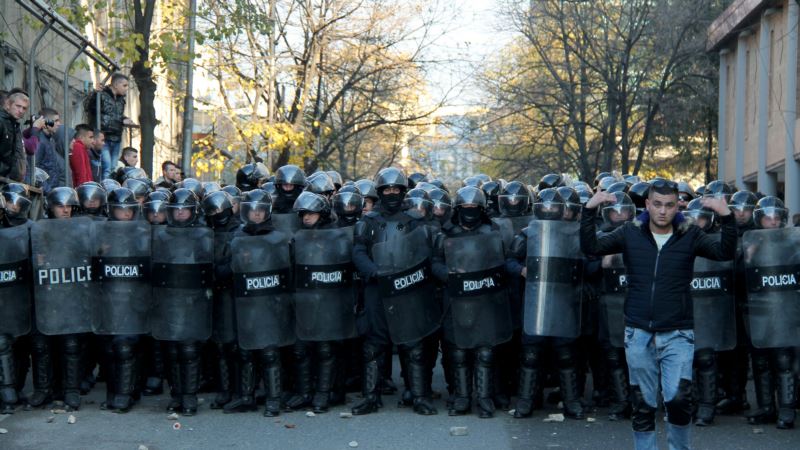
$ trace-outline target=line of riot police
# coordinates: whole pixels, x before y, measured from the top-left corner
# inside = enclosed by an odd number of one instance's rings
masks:
[[[159,395],[166,380],[172,397],[167,409],[189,415],[197,413],[200,390],[218,392],[209,407],[228,413],[254,411],[262,399],[266,417],[309,407],[319,414],[346,401],[345,393],[358,384],[363,397],[352,408],[353,415],[373,413],[383,406],[382,396],[395,390],[391,377],[392,351],[398,349],[403,385],[398,404],[423,415],[436,414],[431,376],[440,354],[447,388],[447,410],[450,415],[470,414],[474,402],[479,418],[492,417],[499,407],[522,419],[544,405],[544,387],[557,386],[548,400],[562,402],[565,417],[583,419],[588,407],[607,406],[610,420],[630,418],[631,403],[623,344],[626,281],[624,259],[619,255],[590,259],[581,254],[578,237],[581,208],[596,190],[613,193],[617,200],[602,207],[600,234],[634,220],[645,206],[649,184],[636,178],[600,174],[593,187],[557,174],[546,174],[536,187],[477,175],[466,179],[453,197],[442,182],[394,168],[382,169],[373,180],[344,183],[337,172],[317,172],[307,177],[298,166],[281,166],[272,177],[260,162],[240,168],[235,187],[187,179],[176,185],[153,185],[141,169],[125,168],[112,180],[53,190],[46,198],[46,220],[27,221],[29,202],[24,185],[3,186],[0,270],[0,400],[6,414],[23,402],[35,408],[59,401],[74,410],[99,376],[105,379],[107,397],[101,408],[126,413],[142,395]],[[691,289],[695,324],[695,424],[711,425],[716,413],[737,414],[749,409],[750,423],[777,422],[779,428],[793,427],[797,396],[794,347],[800,345],[798,228],[784,228],[788,214],[779,199],[734,190],[717,180],[698,193],[682,182],[679,200],[690,222],[713,234],[714,218],[695,197],[725,195],[736,217],[741,238],[739,256],[732,263],[696,259]],[[751,409],[746,398],[747,360],[751,358],[757,405]],[[32,370],[33,393],[21,396],[29,366]],[[593,393],[584,391],[591,372]]]

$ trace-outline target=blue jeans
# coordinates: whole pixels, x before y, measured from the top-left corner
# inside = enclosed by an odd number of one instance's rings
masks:
[[[670,449],[689,449],[689,429],[691,422],[692,399],[691,392],[692,368],[694,353],[694,331],[690,329],[661,332],[651,332],[626,326],[624,343],[634,401],[633,421],[635,449],[656,449],[655,414],[658,404],[658,392],[660,388],[668,418],[667,435]]]
[[[110,173],[115,169],[116,164],[120,157],[121,141],[117,142],[113,142],[106,140],[102,149],[101,157],[102,163],[102,178],[104,179],[109,178]]]

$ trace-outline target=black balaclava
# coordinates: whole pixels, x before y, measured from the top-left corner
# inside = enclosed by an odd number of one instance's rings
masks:
[[[387,194],[379,193],[381,205],[387,212],[393,214],[401,210],[404,197],[404,193],[400,192],[395,194],[396,193]]]
[[[460,224],[468,228],[476,228],[481,222],[483,212],[482,208],[476,207],[478,208],[458,208],[458,219]]]

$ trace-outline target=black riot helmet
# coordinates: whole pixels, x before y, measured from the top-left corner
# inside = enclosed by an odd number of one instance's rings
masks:
[[[243,192],[239,188],[234,185],[227,185],[223,187],[222,186],[221,190],[228,193],[234,203],[238,203]]]
[[[125,187],[121,187],[113,190],[107,194],[107,216],[110,221],[127,221],[136,220],[140,211],[140,204],[137,200],[136,194],[130,189]]]
[[[646,207],[646,199],[648,198],[649,192],[650,184],[646,182],[639,182],[632,185],[628,190],[628,194],[637,209],[637,213],[643,211]]]
[[[366,179],[362,179],[355,182],[354,184],[364,198],[369,198],[375,200],[379,199],[377,190],[374,181]]]
[[[194,224],[199,214],[199,203],[198,198],[194,192],[187,188],[179,188],[174,191],[171,199],[167,206],[166,212],[168,225],[174,227],[189,227]]]
[[[757,203],[753,215],[754,221],[756,228],[761,228],[765,229],[772,228],[782,228],[786,226],[788,217],[788,212],[782,200],[774,196],[768,196],[761,198]]]
[[[202,192],[202,183],[198,180],[194,178],[186,178],[177,184],[177,189],[187,189],[193,192],[198,199],[201,198]]]
[[[122,187],[119,181],[109,178],[101,180],[101,184],[102,186],[106,192],[109,192],[117,188]]]
[[[120,167],[112,176],[115,180],[122,184],[128,179],[149,179],[145,171],[141,168],[135,167],[125,166],[127,167]]]
[[[565,185],[562,175],[554,173],[550,173],[543,176],[540,180],[537,187],[537,191],[539,191],[550,188],[556,188]]]
[[[267,182],[265,183],[259,188],[267,192],[275,199],[278,194],[278,192],[274,182]]]
[[[148,194],[143,205],[143,212],[147,221],[154,225],[162,224],[166,222],[166,208],[172,197],[172,193],[161,190],[157,190]]]
[[[403,209],[405,210],[406,214],[416,219],[427,219],[432,217],[432,212],[433,204],[428,194],[424,189],[414,188],[407,192],[403,201]]]
[[[343,186],[343,180],[341,175],[338,171],[332,170],[330,170],[325,172],[331,179],[332,180],[337,191]]]
[[[452,202],[449,195],[446,191],[437,188],[428,194],[432,204],[432,215],[441,223],[451,219],[453,207],[452,206]]]
[[[25,197],[29,199],[30,195],[28,187],[24,184],[16,182],[12,182],[2,187],[2,193],[11,192],[16,193]]]
[[[414,172],[408,176],[408,189],[412,189],[416,188],[418,183],[424,182],[428,182],[428,175],[418,172]]]
[[[606,192],[612,193],[616,192],[620,192],[627,193],[629,186],[625,181],[616,181],[607,187]]]
[[[297,165],[286,165],[279,168],[276,172],[274,181],[276,185],[291,184],[303,188],[306,183],[306,177],[303,171]]]
[[[144,199],[152,190],[152,186],[149,182],[149,180],[132,178],[124,181],[122,187],[128,188],[133,192],[137,199]]]
[[[332,203],[333,210],[339,218],[344,220],[349,224],[354,224],[358,219],[363,211],[364,199],[360,192],[356,187],[352,186],[344,186],[333,196]]]
[[[593,196],[593,191],[588,185],[584,183],[585,184],[578,184],[573,187],[577,193],[579,197],[581,205],[585,205]]]
[[[255,189],[242,194],[240,206],[240,218],[243,223],[249,225],[258,225],[270,219],[272,208],[272,196],[266,191],[259,189]]]
[[[594,182],[594,186],[597,187],[602,179],[608,177],[613,177],[613,175],[611,172],[603,171],[605,172],[601,172],[595,177]]]
[[[201,205],[204,215],[209,226],[213,228],[225,227],[230,221],[233,216],[233,202],[229,194],[221,189],[207,194],[202,200]]]
[[[438,179],[434,179],[429,181],[429,183],[444,191],[449,193],[449,192],[443,181],[442,181]]]
[[[207,182],[201,182],[202,188],[202,194],[201,198],[205,198],[208,195],[214,192],[219,191],[222,189],[221,185],[216,182],[211,181]]]
[[[704,196],[706,188],[706,186],[702,185],[704,186],[700,186],[695,190],[695,194],[699,197],[700,197]]]
[[[715,223],[716,216],[713,210],[710,209],[703,206],[701,197],[690,201],[687,205],[686,210],[682,211],[682,214],[692,223],[696,225],[706,232],[712,229]]]
[[[631,220],[633,220],[636,215],[636,207],[629,195],[623,192],[618,191],[613,193],[615,200],[614,202],[605,203],[602,207],[601,213],[604,222],[608,227],[615,228]]]
[[[597,191],[600,192],[608,190],[608,188],[620,180],[613,176],[608,176],[603,178],[602,178],[597,185]]]
[[[540,220],[560,220],[562,219],[565,206],[563,201],[556,188],[550,188],[539,191],[537,197],[533,207],[533,212],[535,217]]]
[[[731,209],[739,210],[746,209],[754,210],[758,200],[757,196],[753,192],[745,190],[736,192],[732,195],[730,200],[729,207]]]
[[[484,193],[486,197],[487,201],[487,209],[495,211],[498,211],[498,198],[502,188],[501,182],[492,180],[481,185],[481,189]]]
[[[640,176],[637,175],[625,174],[623,176],[624,181],[630,186],[632,186],[632,185],[640,182],[643,181]]]
[[[483,181],[477,176],[471,176],[466,178],[462,181],[463,187],[475,187],[479,188],[483,183]]]
[[[304,191],[296,200],[293,206],[293,210],[302,220],[302,216],[306,213],[316,213],[320,214],[322,220],[329,217],[331,212],[331,207],[328,199],[324,196],[308,191]]]
[[[93,216],[100,216],[105,212],[106,198],[106,190],[98,183],[92,181],[83,183],[75,189],[80,204],[79,209],[82,214]]]
[[[566,186],[555,188],[564,201],[564,214],[562,219],[566,221],[574,221],[578,220],[582,206],[579,195],[573,188]]]
[[[435,189],[438,189],[438,187],[428,182],[424,181],[423,181],[416,184],[415,188],[423,189],[425,191],[429,193]]]
[[[730,200],[731,195],[733,194],[734,190],[730,185],[721,180],[716,180],[711,182],[706,185],[705,190],[703,194],[704,197],[723,197],[726,201],[726,202]]]
[[[27,222],[31,206],[31,202],[26,196],[14,191],[2,191],[2,196],[5,201],[5,220],[9,225],[14,226],[20,225]]]
[[[269,176],[269,172],[266,166],[260,162],[255,162],[246,164],[237,170],[236,177],[236,186],[244,191],[255,189],[259,187]]]
[[[308,177],[307,178],[305,191],[309,191],[316,194],[324,196],[329,199],[336,189],[336,187],[330,176],[325,172],[316,172]]]
[[[686,201],[690,201],[695,198],[696,198],[696,194],[694,190],[687,182],[681,181],[677,183],[678,185],[678,190],[679,194],[684,193],[682,194],[687,194],[691,198],[685,199],[683,200]]]
[[[382,207],[390,213],[398,212],[401,208],[404,195],[407,190],[407,178],[401,170],[393,167],[388,167],[379,171],[375,179],[375,184]],[[387,193],[383,192],[388,188],[397,188],[400,193]]]
[[[515,181],[510,181],[504,188],[498,197],[498,207],[501,214],[507,217],[514,217],[526,215],[530,208],[530,192],[523,182]]]
[[[488,175],[484,173],[480,173],[475,175],[481,182],[481,184],[486,183],[492,181],[492,178]]]
[[[75,211],[80,206],[76,192],[74,189],[67,187],[56,187],[48,193],[45,199],[46,207],[48,214],[51,218],[60,218],[56,214],[53,208],[58,207],[68,207],[71,217]]]
[[[477,226],[481,223],[485,209],[487,204],[485,196],[482,190],[474,186],[465,186],[457,191],[454,206],[456,216],[453,220],[462,226],[469,228],[473,228]]]

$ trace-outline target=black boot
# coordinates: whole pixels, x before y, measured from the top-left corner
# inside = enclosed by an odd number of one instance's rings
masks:
[[[610,387],[611,399],[609,407],[608,417],[610,421],[617,421],[627,419],[630,415],[630,407],[628,387],[628,381],[624,369],[620,368],[614,368],[610,374]]]
[[[531,345],[524,345],[522,351],[522,355],[520,367],[520,377],[518,391],[518,399],[514,413],[514,418],[523,418],[530,417],[534,408],[534,399],[537,393],[541,389],[539,375],[540,355],[540,351],[538,347]]]
[[[378,411],[380,403],[380,395],[379,385],[382,374],[383,350],[381,346],[365,342],[363,346],[363,364],[362,389],[363,399],[351,409],[352,415],[363,415],[373,413]]]
[[[18,400],[15,379],[15,364],[13,352],[13,338],[7,334],[0,334],[0,414],[13,414],[14,410],[14,406]]]
[[[452,403],[447,415],[453,416],[464,415],[469,413],[471,409],[472,383],[471,371],[467,361],[468,356],[465,350],[454,348],[448,348],[448,355],[453,373],[454,391],[454,395]]]
[[[170,401],[167,407],[167,412],[180,412],[182,405],[181,399],[183,390],[182,385],[180,365],[177,348],[178,344],[173,342],[165,343],[164,353],[166,357],[166,366],[168,373],[168,379],[170,386]]]
[[[197,413],[198,403],[197,394],[200,388],[201,368],[201,362],[199,353],[200,345],[196,343],[179,343],[179,352],[180,374],[182,391],[181,394],[181,414],[187,416],[192,416]]]
[[[312,404],[314,413],[324,413],[328,411],[334,380],[334,375],[336,372],[336,359],[333,344],[329,342],[320,342],[316,344],[317,346],[317,353],[318,357],[317,368],[317,372],[316,391],[313,398]]]
[[[143,345],[151,351],[147,353],[149,357],[148,366],[148,370],[144,388],[141,395],[148,396],[155,396],[163,394],[163,381],[165,370],[164,352],[162,350],[160,342],[148,336],[143,338]]]
[[[239,394],[236,398],[224,405],[224,413],[230,413],[256,411],[256,401],[254,396],[255,388],[255,362],[253,359],[253,352],[248,350],[240,350],[239,367]]]
[[[311,344],[306,342],[297,342],[294,347],[295,389],[295,393],[289,399],[286,404],[287,409],[297,410],[310,405],[313,398],[312,394],[313,390],[312,380],[310,348]]]
[[[777,429],[793,429],[795,421],[797,398],[795,374],[793,372],[794,349],[793,348],[775,350],[775,363],[777,375],[777,390],[778,406]]]
[[[81,357],[82,357],[81,339],[76,335],[66,335],[62,337],[63,347],[63,376],[64,402],[67,410],[77,411],[81,406],[80,384],[84,374]]]
[[[477,400],[479,415],[480,418],[490,418],[494,416],[495,408],[493,397],[493,390],[494,386],[492,362],[493,362],[493,356],[492,349],[488,347],[483,347],[476,349],[475,374],[477,393]]]
[[[279,415],[281,410],[282,381],[281,372],[281,362],[279,350],[276,348],[267,348],[262,353],[262,365],[264,373],[263,377],[266,389],[266,395],[264,416],[269,417],[275,417]]]
[[[221,409],[232,400],[232,387],[235,365],[236,364],[232,355],[232,350],[228,344],[219,344],[218,346],[220,357],[217,362],[219,386],[219,390],[216,395],[214,401],[209,405],[210,409]]]
[[[716,395],[716,381],[717,375],[716,371],[708,370],[702,370],[698,372],[697,384],[698,400],[698,407],[695,420],[695,425],[700,426],[707,426],[712,425],[715,417]]]
[[[32,340],[32,349],[31,353],[33,382],[34,392],[28,399],[28,405],[31,407],[41,407],[53,401],[53,366],[51,346],[51,338],[43,335],[33,335]]]
[[[584,419],[583,407],[578,394],[577,375],[575,369],[559,369],[559,376],[562,398],[564,414],[567,417],[580,420]]]
[[[430,387],[427,383],[428,377],[427,357],[422,341],[415,346],[408,348],[408,358],[406,367],[410,390],[413,398],[413,408],[416,413],[422,415],[434,415],[438,413],[433,405],[431,397]]]
[[[769,359],[767,353],[763,351],[753,352],[753,379],[758,407],[757,409],[747,414],[748,423],[754,425],[770,423],[776,421],[776,413],[774,395],[775,390],[769,364]]]
[[[129,411],[133,404],[133,400],[132,396],[134,391],[136,376],[136,364],[134,346],[130,343],[125,342],[115,345],[115,354],[116,360],[112,379],[107,380],[107,383],[114,383],[115,387],[115,393],[112,408],[115,412],[121,413],[125,413]]]

